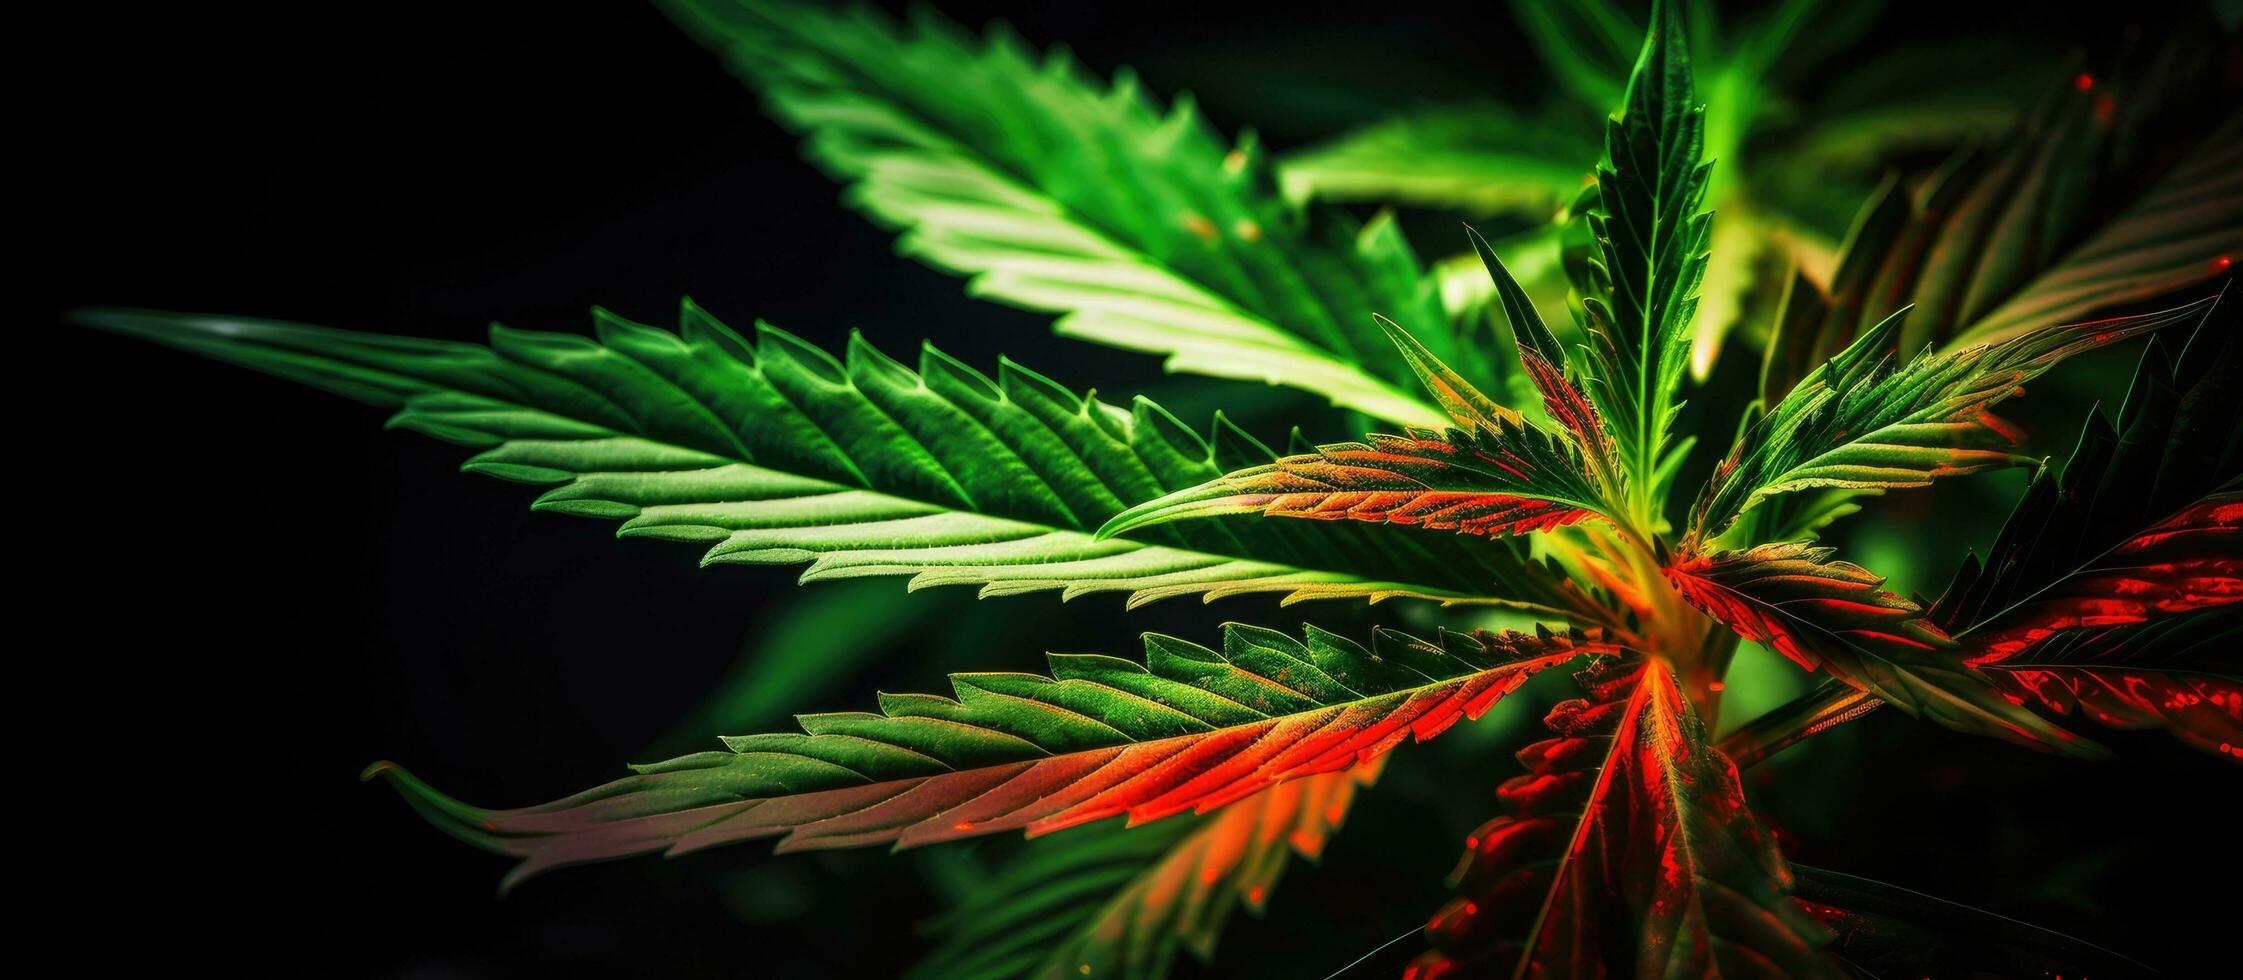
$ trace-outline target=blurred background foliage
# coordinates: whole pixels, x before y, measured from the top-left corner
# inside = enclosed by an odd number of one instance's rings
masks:
[[[69,893],[89,906],[161,909],[158,947],[336,975],[895,975],[926,950],[912,931],[1036,844],[993,838],[910,856],[825,851],[775,859],[759,847],[574,870],[492,903],[500,863],[459,852],[351,776],[369,758],[406,758],[437,784],[482,786],[494,804],[536,800],[613,775],[615,760],[661,757],[810,708],[858,706],[875,690],[932,689],[953,669],[1031,669],[1044,650],[1129,652],[1146,628],[1205,641],[1226,618],[1337,629],[1423,625],[1411,605],[1160,604],[1128,617],[1112,597],[994,599],[875,580],[794,588],[790,569],[700,571],[674,548],[609,540],[606,526],[524,514],[513,487],[455,478],[453,451],[380,432],[370,414],[243,374],[212,375],[116,339],[69,332],[50,341],[153,403],[213,405],[207,424],[124,413],[91,424],[117,439],[41,447],[61,472],[122,475],[84,493],[101,547],[55,527],[58,568],[98,605],[85,630],[93,655],[40,666],[32,688],[81,698],[77,729],[43,746],[74,758],[130,758],[127,806],[84,829]],[[648,7],[406,4],[351,11],[292,7],[76,13],[37,63],[74,97],[37,106],[56,221],[37,235],[53,307],[90,302],[215,310],[466,339],[488,321],[570,330],[593,302],[650,320],[688,293],[721,317],[762,317],[831,348],[855,325],[896,351],[921,335],[977,366],[1004,354],[1115,397],[1146,393],[1186,419],[1221,409],[1274,445],[1294,422],[1320,442],[1352,436],[1361,422],[1298,391],[1160,374],[1156,360],[1053,339],[1045,317],[965,299],[956,281],[894,256],[891,236],[837,206],[838,191],[709,56]],[[1097,73],[1132,65],[1155,93],[1190,92],[1226,132],[1252,125],[1281,156],[1288,193],[1392,206],[1424,259],[1464,252],[1459,217],[1513,246],[1552,323],[1567,323],[1551,218],[1573,205],[1581,174],[1546,161],[1574,151],[1584,168],[1626,58],[1570,4],[1461,8],[942,4],[966,25],[1004,18],[1035,44],[1065,43]],[[1718,289],[1744,349],[1763,339],[1791,265],[1827,271],[1859,208],[1891,173],[1919,180],[1965,141],[1998,139],[2048,100],[2178,34],[2198,34],[2230,100],[2242,82],[2233,4],[2002,9],[1898,1],[1890,4],[1741,3],[1692,22],[1713,114]],[[2233,773],[2154,734],[2108,733],[2129,766],[2085,766],[1951,734],[1884,711],[1753,770],[1747,788],[1793,858],[1967,902],[2113,946],[2183,976],[2234,961],[2217,923],[2241,910]],[[1235,922],[1207,968],[1184,957],[1178,974],[1322,975],[1417,925],[1446,895],[1440,879],[1566,680],[1549,674],[1467,731],[1396,757],[1315,866],[1295,861],[1270,905],[1282,928]],[[1833,533],[1844,551],[1906,592],[1936,593],[1967,549],[1987,544],[2026,478],[2008,471],[1885,496]],[[2135,350],[2085,356],[2010,405],[2032,455],[2062,457],[2087,405],[2119,400]],[[1731,725],[1805,688],[1789,664],[1748,644],[1729,679]],[[1693,404],[1741,406],[1759,385],[1757,357],[1742,351],[1705,369]],[[498,747],[535,743],[551,766],[503,772]],[[70,789],[115,800],[115,778]],[[232,821],[245,807],[272,818],[253,830]],[[315,447],[275,460],[256,446]]]

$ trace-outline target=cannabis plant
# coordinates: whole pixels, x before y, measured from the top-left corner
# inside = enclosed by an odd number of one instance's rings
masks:
[[[1205,435],[1143,398],[1118,406],[1006,359],[985,371],[928,346],[908,365],[856,334],[837,355],[763,322],[738,330],[687,300],[672,331],[595,310],[593,337],[493,327],[486,347],[221,316],[91,309],[80,320],[394,409],[390,424],[476,449],[465,470],[546,488],[534,508],[620,522],[619,534],[698,544],[705,564],[805,564],[804,583],[890,575],[994,595],[1119,593],[1127,604],[1260,593],[1325,609],[1409,610],[1407,628],[1229,625],[1210,637],[1142,636],[1141,655],[1050,654],[1045,672],[957,673],[948,694],[880,694],[876,710],[800,715],[798,732],[747,733],[546,804],[498,810],[461,803],[386,761],[367,769],[451,836],[514,859],[507,887],[566,865],[774,838],[777,850],[931,845],[1015,831],[1081,845],[1029,853],[945,921],[927,976],[1160,975],[1181,947],[1205,955],[1234,907],[1261,908],[1291,852],[1314,857],[1392,751],[1496,710],[1538,672],[1571,673],[1579,695],[1555,705],[1466,852],[1411,975],[1863,976],[2135,965],[2011,922],[1995,927],[1894,888],[1790,866],[1746,798],[1739,768],[1884,706],[1959,732],[2086,760],[2107,755],[2077,724],[2163,728],[2192,746],[2243,761],[2243,679],[2234,666],[2243,578],[2238,302],[2221,292],[2243,206],[2243,117],[2232,112],[2156,164],[2053,170],[2056,153],[2025,149],[1872,203],[1829,282],[1795,281],[1770,334],[1756,400],[1691,406],[1683,434],[1694,318],[1715,237],[1705,200],[1713,169],[1680,14],[1655,5],[1580,204],[1568,324],[1547,321],[1493,246],[1468,229],[1507,340],[1457,324],[1393,222],[1286,199],[1253,136],[1222,143],[1186,100],[1163,111],[1127,77],[1104,89],[1064,55],[1037,56],[1003,30],[977,40],[942,21],[705,0],[676,13],[734,66],[909,256],[970,278],[974,294],[1058,315],[1062,334],[1166,356],[1171,370],[1300,387],[1376,420],[1362,440],[1273,450],[1218,414]],[[1901,596],[1814,537],[1882,492],[2013,466],[2034,474],[1999,536],[1935,601]],[[1997,408],[2070,357],[2141,342],[2132,388],[2115,416],[2092,410],[2066,463],[2026,456]],[[1749,641],[1824,679],[1805,696],[1716,737],[1731,663]],[[2034,227],[2056,173],[2069,195],[2109,168],[2153,190]],[[2060,126],[2020,133],[2017,147],[2104,138]]]

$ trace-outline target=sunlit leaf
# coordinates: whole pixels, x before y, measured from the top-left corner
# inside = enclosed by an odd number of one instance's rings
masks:
[[[1060,334],[1164,356],[1173,371],[1290,385],[1389,421],[1425,425],[1439,416],[1404,387],[1408,374],[1368,320],[1374,310],[1411,323],[1444,323],[1437,287],[1389,220],[1360,225],[1339,211],[1305,211],[1282,200],[1255,138],[1223,142],[1186,97],[1164,110],[1126,71],[1108,88],[1061,51],[1040,54],[1003,28],[976,39],[923,8],[907,27],[865,7],[842,14],[790,3],[680,0],[672,11],[764,96],[772,115],[805,137],[811,159],[851,187],[846,200],[881,224],[902,230],[902,252],[970,279],[973,294],[1057,315]],[[1468,364],[1474,352],[1429,335],[1446,361]]]
[[[1964,664],[1960,647],[1913,602],[1879,588],[1885,580],[1853,564],[1830,560],[1831,550],[1794,542],[1700,556],[1687,556],[1667,570],[1669,580],[1690,603],[1749,640],[1761,642],[1810,669],[1820,668],[1847,684],[1921,717],[1960,731],[1997,737],[2025,745],[2092,758],[2103,750],[2025,710],[1999,693],[1988,677]]]
[[[972,584],[984,594],[1121,592],[1135,604],[1172,596],[1271,592],[1288,599],[1415,596],[1457,602],[1489,591],[1498,578],[1544,598],[1551,588],[1543,569],[1512,555],[1360,528],[1193,527],[1160,532],[1138,541],[1097,540],[1092,533],[1126,505],[1273,456],[1251,438],[1218,421],[1213,445],[1146,400],[1128,411],[1088,398],[1008,361],[994,380],[928,346],[915,372],[855,337],[842,360],[760,322],[752,343],[688,302],[677,334],[598,313],[598,338],[494,328],[490,347],[351,332],[269,321],[130,311],[88,311],[80,317],[92,324],[332,390],[398,412],[389,423],[483,450],[465,469],[514,481],[550,486],[535,509],[623,521],[619,534],[700,544],[705,564],[809,564],[804,581],[904,574],[914,587]]]
[[[800,715],[803,732],[725,738],[727,748],[634,768],[637,774],[542,806],[497,811],[460,804],[386,762],[367,771],[390,779],[415,809],[445,831],[480,847],[522,859],[507,877],[510,884],[555,867],[661,851],[674,854],[745,840],[780,836],[779,851],[889,844],[910,847],[1011,830],[1042,834],[1116,816],[1138,823],[1186,812],[1205,812],[1290,780],[1347,769],[1411,739],[1428,740],[1461,719],[1478,717],[1534,673],[1576,658],[1618,649],[1596,633],[1443,633],[1437,645],[1382,630],[1371,649],[1311,627],[1304,643],[1255,626],[1230,625],[1221,651],[1147,633],[1145,664],[1096,655],[1051,655],[1049,677],[1018,673],[953,675],[955,699],[929,695],[883,695],[880,712]]]
[[[2013,696],[2117,727],[2164,727],[2191,744],[2243,761],[2243,678],[2232,655],[2243,637],[2243,473],[2243,440],[2234,422],[2243,410],[2243,389],[2236,384],[2239,345],[2243,345],[2243,306],[2228,295],[2175,358],[2162,337],[2152,338],[2116,424],[2093,412],[2061,477],[2043,471],[2013,511],[1983,566],[1973,558],[1962,569],[1930,614],[1965,643],[1971,662]]]
[[[1623,109],[1606,127],[1606,160],[1597,168],[1598,204],[1584,217],[1596,243],[1584,275],[1574,282],[1583,307],[1592,369],[1584,386],[1598,404],[1633,479],[1647,486],[1665,459],[1666,436],[1678,409],[1710,229],[1710,215],[1700,209],[1711,165],[1702,161],[1704,110],[1695,101],[1689,57],[1674,4],[1659,4],[1631,76]]]
[[[1669,666],[1655,657],[1600,661],[1581,675],[1589,697],[1561,703],[1547,719],[1556,736],[1517,753],[1527,771],[1498,790],[1508,812],[1474,831],[1453,881],[1460,894],[1435,915],[1426,932],[1436,949],[1412,965],[1409,980],[1472,976],[1663,977],[1760,976],[1839,977],[1845,974],[1816,950],[1829,937],[1789,896],[1792,879],[1781,852],[1748,807],[1734,766],[1713,748]]]
[[[2072,356],[2174,324],[2194,325],[2212,306],[2205,300],[2159,313],[2041,329],[2001,342],[1936,354],[1927,349],[1904,361],[1897,345],[1906,313],[1890,316],[1812,372],[1739,439],[1702,494],[1693,515],[1692,534],[1698,538],[1718,537],[1739,517],[1768,497],[1814,489],[1872,490],[1929,485],[1935,478],[2036,462],[2007,451],[2018,433],[1991,413],[1993,407],[2023,390],[2019,387]]]
[[[1242,907],[1259,916],[1293,855],[1314,861],[1343,821],[1358,789],[1374,780],[1384,755],[1347,770],[1283,782],[1199,818],[1177,817],[1139,828],[1104,825],[1081,828],[1031,842],[1027,853],[982,884],[966,902],[930,925],[943,944],[911,974],[923,980],[1111,977],[1144,980],[1166,976],[1179,948],[1208,963],[1231,912]]]

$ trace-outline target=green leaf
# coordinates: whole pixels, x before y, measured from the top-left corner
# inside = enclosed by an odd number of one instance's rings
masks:
[[[1991,415],[1991,408],[2022,390],[2019,386],[2074,355],[2176,323],[2196,322],[2212,305],[2206,300],[2158,313],[2042,329],[2002,342],[1937,354],[1926,349],[1903,364],[1896,351],[1904,314],[1898,312],[1862,335],[1830,361],[1814,370],[1763,418],[1746,430],[1710,480],[1693,513],[1691,536],[1694,541],[1718,537],[1741,516],[1768,498],[1809,489],[1871,490],[1929,485],[1935,478],[2034,462],[2006,450],[2016,437],[2015,429]]]
[[[1654,6],[1653,23],[1630,78],[1624,108],[1606,127],[1606,161],[1597,168],[1598,204],[1585,217],[1596,245],[1574,287],[1580,297],[1593,367],[1584,385],[1603,412],[1646,510],[1650,505],[1648,489],[1664,461],[1666,436],[1678,408],[1700,284],[1705,268],[1711,216],[1700,210],[1711,164],[1702,162],[1704,110],[1694,102],[1690,61],[1675,4],[1662,2]]]
[[[1290,780],[1336,771],[1370,760],[1408,739],[1428,740],[1462,718],[1476,718],[1539,670],[1617,648],[1598,633],[1442,633],[1438,645],[1381,630],[1372,649],[1310,627],[1304,643],[1270,630],[1232,624],[1220,652],[1157,634],[1145,635],[1146,664],[1096,655],[1051,655],[1049,677],[1022,673],[953,674],[955,700],[931,695],[882,695],[881,712],[800,715],[803,733],[728,737],[727,748],[634,768],[638,774],[541,806],[491,811],[457,803],[387,762],[366,773],[388,777],[418,812],[463,841],[523,859],[506,878],[509,885],[549,868],[660,851],[676,854],[731,842],[780,835],[779,851],[892,843],[902,848],[1015,829],[1036,835],[1125,814],[1133,824],[1190,811],[1205,812]]]
[[[1464,429],[1410,429],[1402,436],[1372,434],[1368,443],[1335,444],[1238,471],[1133,507],[1100,529],[1101,538],[1186,519],[1239,514],[1406,525],[1484,536],[1522,535],[1555,528],[1596,516],[1613,517],[1613,510],[1574,443],[1584,442],[1609,453],[1592,410],[1534,347],[1555,344],[1529,307],[1518,325],[1521,359],[1538,382],[1572,392],[1572,404],[1553,394],[1547,402],[1553,415],[1590,428],[1567,439],[1538,429],[1486,397],[1453,370],[1433,359],[1405,330],[1381,321],[1428,388]],[[1503,292],[1505,303],[1525,302],[1514,281]],[[1489,266],[1503,280],[1500,263]]]
[[[1467,234],[1494,287],[1499,306],[1511,328],[1519,361],[1525,374],[1540,395],[1545,413],[1567,433],[1596,484],[1616,498],[1626,483],[1626,475],[1618,459],[1617,450],[1596,409],[1577,384],[1561,343],[1545,324],[1530,297],[1483,237],[1468,225]]]
[[[1292,854],[1314,861],[1343,821],[1358,787],[1372,782],[1384,757],[1350,769],[1281,783],[1201,817],[1169,819],[1146,827],[1090,826],[1030,842],[1027,853],[989,879],[960,906],[929,925],[944,941],[911,975],[925,980],[1108,977],[1153,979],[1166,976],[1178,948],[1187,949],[1203,963],[1211,961],[1220,932],[1234,909],[1242,907],[1259,916]]]
[[[2243,305],[2226,295],[2177,356],[2168,355],[2164,336],[2152,337],[2115,424],[2093,411],[2061,476],[2044,469],[2019,501],[1981,566],[1974,558],[1963,566],[1929,615],[1966,645],[1969,660],[2013,696],[2118,727],[2164,727],[2197,748],[2243,759],[2243,679],[2226,656],[2243,630],[2243,490],[2243,436],[2234,423],[2243,407],[2237,367],[2243,348]]]
[[[2084,76],[2087,88],[2070,85],[2028,125],[1994,148],[1963,150],[1911,192],[1889,182],[1857,216],[1828,289],[1793,288],[1768,349],[1762,396],[1772,403],[1811,367],[1830,357],[1900,308],[1914,308],[1899,338],[1902,348],[2003,342],[2046,326],[2161,300],[2228,273],[2243,244],[2243,113],[2233,109],[2233,88],[2219,80],[2216,60],[2184,39],[2149,59],[2159,67],[2141,78]]]
[[[1958,645],[1913,602],[1881,589],[1884,580],[1859,566],[1829,559],[1833,550],[1790,542],[1707,555],[1686,555],[1666,570],[1667,578],[1688,602],[1748,640],[1764,643],[1810,670],[1820,667],[1842,682],[1949,728],[2082,757],[2100,757],[2104,750],[2042,719],[2004,697],[1986,676],[1965,664]]]
[[[1553,108],[1531,114],[1497,103],[1446,106],[1397,115],[1331,141],[1286,156],[1280,163],[1280,181],[1288,198],[1408,204],[1464,211],[1471,215],[1513,214],[1546,221],[1572,201],[1587,181],[1598,146],[1586,136],[1595,116],[1578,110]]]
[[[1829,936],[1790,899],[1791,875],[1772,835],[1760,826],[1747,803],[1735,767],[1714,748],[1667,661],[1651,656],[1600,661],[1578,675],[1589,697],[1560,703],[1546,719],[1554,737],[1519,750],[1518,759],[1529,770],[1497,789],[1508,812],[1473,831],[1452,882],[1459,893],[1426,926],[1434,950],[1414,964],[1410,976],[1716,977],[1721,976],[1843,977],[1844,973],[1817,950]]]
[[[389,423],[483,450],[463,468],[510,480],[550,486],[534,509],[623,521],[619,534],[701,544],[706,564],[809,564],[802,580],[911,575],[911,586],[974,585],[984,594],[1122,592],[1133,605],[1171,596],[1274,592],[1290,601],[1312,598],[1410,596],[1466,601],[1499,579],[1532,591],[1545,570],[1499,554],[1365,528],[1183,528],[1138,542],[1097,540],[1090,533],[1133,501],[1213,478],[1225,467],[1272,459],[1269,451],[1218,418],[1213,446],[1147,400],[1126,413],[1006,361],[993,380],[928,346],[915,373],[854,336],[844,361],[760,322],[753,344],[687,301],[676,334],[597,312],[598,338],[493,327],[491,347],[341,331],[270,321],[131,311],[83,311],[84,322],[331,390],[398,411]]]
[[[1360,226],[1339,211],[1306,212],[1281,200],[1253,136],[1223,144],[1187,98],[1163,112],[1127,72],[1103,88],[1062,51],[1040,56],[1001,28],[978,40],[927,12],[905,28],[866,8],[839,14],[788,3],[679,1],[673,13],[762,94],[776,119],[806,137],[810,159],[851,186],[846,200],[880,223],[904,231],[899,250],[940,269],[970,277],[974,295],[1057,315],[1060,334],[1165,356],[1170,370],[1294,386],[1381,418],[1413,425],[1435,421],[1438,413],[1398,384],[1408,377],[1367,319],[1374,310],[1416,324],[1444,322],[1438,289],[1389,219]],[[1435,348],[1454,364],[1474,355],[1442,337]]]

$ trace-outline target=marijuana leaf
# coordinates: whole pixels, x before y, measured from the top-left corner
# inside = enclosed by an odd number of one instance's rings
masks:
[[[2038,328],[2161,298],[2224,274],[2243,245],[2243,114],[2233,110],[2231,84],[2218,82],[2217,59],[2187,44],[2160,53],[2142,79],[2080,77],[2045,112],[1996,150],[1963,150],[1911,194],[1890,181],[1859,214],[1826,292],[1803,278],[1792,286],[1769,344],[1761,391],[1771,405],[1802,375],[1900,308],[1914,309],[1898,340],[1907,351],[1935,343],[1998,343]]]
[[[1462,718],[1476,718],[1539,670],[1618,648],[1597,633],[1442,633],[1438,645],[1380,630],[1372,649],[1310,627],[1302,643],[1274,631],[1232,623],[1220,652],[1157,634],[1145,634],[1146,665],[1098,655],[1051,655],[1049,677],[1016,673],[953,674],[956,700],[930,695],[882,695],[882,712],[800,715],[804,733],[731,737],[717,750],[634,768],[637,774],[542,806],[492,811],[454,802],[390,763],[376,764],[366,774],[387,776],[418,812],[463,841],[523,859],[507,876],[509,886],[550,868],[659,851],[675,854],[742,840],[783,835],[778,851],[893,843],[902,848],[1015,829],[1040,834],[1125,814],[1133,824],[1190,811],[1205,812],[1289,780],[1341,770],[1377,757],[1407,739],[1428,740]]]
[[[1484,238],[1468,226],[1467,233],[1493,285],[1498,302],[1512,330],[1517,354],[1525,374],[1541,395],[1546,413],[1567,432],[1598,483],[1616,494],[1626,483],[1626,476],[1610,436],[1592,403],[1585,396],[1570,373],[1563,346],[1546,325],[1526,293]]]
[[[1331,445],[1230,474],[1131,508],[1100,529],[1101,537],[1184,519],[1247,513],[1319,520],[1402,524],[1488,536],[1540,532],[1596,516],[1614,518],[1614,509],[1596,483],[1614,480],[1607,462],[1591,478],[1577,446],[1524,422],[1516,413],[1493,402],[1394,324],[1381,321],[1427,388],[1465,430],[1411,429],[1405,436],[1371,435],[1370,442]],[[1549,398],[1550,411],[1568,422],[1574,443],[1588,443],[1601,460],[1609,451],[1592,410],[1532,345],[1555,344],[1538,320],[1522,321],[1519,345],[1522,360],[1540,384],[1559,386],[1573,395],[1570,404],[1554,394]]]
[[[975,584],[984,594],[1124,592],[1133,604],[1174,596],[1274,592],[1289,599],[1407,595],[1462,602],[1498,578],[1550,599],[1547,568],[1487,549],[1438,557],[1449,544],[1355,528],[1326,528],[1306,536],[1245,527],[1166,532],[1147,543],[1096,540],[1090,533],[1132,501],[1203,481],[1229,467],[1272,458],[1268,449],[1218,419],[1213,446],[1147,400],[1129,412],[1081,395],[1008,361],[993,380],[928,346],[915,373],[854,336],[844,361],[761,322],[752,343],[687,301],[676,335],[596,311],[598,338],[493,327],[491,347],[356,333],[269,321],[130,311],[85,311],[82,321],[303,382],[398,411],[391,424],[483,450],[464,469],[515,481],[555,485],[534,508],[623,521],[619,534],[705,544],[704,563],[809,564],[804,581],[876,575],[912,575],[912,586]]]
[[[2231,384],[2237,362],[2238,306],[2224,294],[2177,359],[2167,354],[2164,335],[2151,337],[2116,425],[2092,412],[2061,478],[2044,467],[2013,511],[1983,566],[1971,557],[1926,617],[1960,642],[1954,652],[2012,702],[2035,702],[2117,727],[2163,726],[2194,745],[2225,754],[2243,742],[2243,682],[2215,660],[2243,633],[2243,579],[2234,541],[2243,513],[2231,484],[2243,470],[2243,440],[2231,423],[2243,406],[2243,393]],[[1860,689],[1826,685],[1724,738],[1725,751],[1754,761],[1875,709],[1881,703]]]
[[[1343,821],[1358,787],[1371,784],[1386,757],[1382,756],[1348,770],[1282,782],[1199,818],[1174,818],[1144,827],[1083,828],[1033,842],[1026,856],[989,879],[960,906],[929,926],[945,938],[940,948],[912,972],[915,977],[1060,980],[1080,976],[1150,978],[1165,976],[1179,945],[1207,963],[1231,910],[1243,906],[1259,916],[1293,853],[1314,861]]]
[[[1389,219],[1359,227],[1339,211],[1306,212],[1280,199],[1252,134],[1225,146],[1184,97],[1164,114],[1128,73],[1104,90],[1062,51],[1039,56],[1002,29],[979,41],[923,9],[908,30],[867,9],[836,13],[783,3],[676,0],[674,14],[758,89],[779,121],[806,136],[811,159],[839,179],[854,182],[847,200],[884,225],[905,230],[900,250],[936,267],[970,277],[974,294],[1030,309],[1058,313],[1060,334],[1167,356],[1170,370],[1291,385],[1387,420],[1422,425],[1439,416],[1396,384],[1408,376],[1363,319],[1373,309],[1419,324],[1446,322],[1437,288]],[[1476,353],[1443,337],[1435,345],[1452,362],[1471,363]]]
[[[1586,388],[1601,407],[1646,510],[1651,503],[1648,491],[1666,460],[1665,437],[1678,409],[1700,282],[1704,274],[1711,215],[1699,211],[1711,165],[1702,162],[1703,108],[1695,105],[1688,52],[1674,4],[1660,0],[1628,85],[1623,111],[1606,125],[1606,162],[1596,170],[1599,204],[1585,216],[1596,246],[1575,286],[1580,298],[1594,368]]]
[[[1713,748],[1668,664],[1654,657],[1601,660],[1579,675],[1590,697],[1561,703],[1546,720],[1557,737],[1528,746],[1517,754],[1529,771],[1498,789],[1508,812],[1474,831],[1453,882],[1459,893],[1426,928],[1435,949],[1412,966],[1410,980],[1470,975],[1697,977],[1723,975],[1842,976],[1836,965],[1815,951],[1828,935],[1790,900],[1791,876],[1777,847],[1751,813],[1733,765]]]
[[[1599,515],[1605,506],[1583,471],[1580,456],[1561,440],[1524,424],[1504,422],[1492,429],[1434,431],[1414,428],[1404,436],[1372,435],[1370,443],[1327,444],[1314,453],[1286,457],[1270,464],[1241,470],[1133,507],[1114,518],[1099,532],[1103,537],[1178,520],[1255,512],[1266,516],[1405,524],[1478,535],[1524,534],[1554,528]]]
[[[2243,495],[2234,482],[2243,474],[2243,449],[2233,421],[2243,409],[2243,392],[2233,385],[2243,318],[2233,297],[2224,297],[2176,359],[2156,337],[2145,353],[2116,424],[2092,412],[2061,478],[2044,470],[2016,506],[1982,566],[1967,562],[1930,614],[1968,646],[1969,662],[1985,671],[2007,694],[2119,727],[2164,726],[2189,743],[2243,760],[2243,677],[2214,663],[2242,635]]]
[[[1897,341],[1905,311],[1887,318],[1809,374],[1764,417],[1743,432],[1699,499],[1692,519],[1692,539],[1715,538],[1756,505],[1769,497],[1811,489],[1873,490],[1927,485],[1939,477],[2034,462],[1999,448],[2015,440],[2014,429],[1993,416],[1989,409],[2022,390],[2019,386],[2074,355],[2176,323],[2195,321],[2211,308],[2210,299],[2158,313],[2040,329],[2005,341],[1936,354],[1927,349],[1904,363],[1898,358]]]
[[[1791,541],[1710,555],[1687,556],[1666,570],[1669,579],[1686,600],[1748,640],[1762,642],[1811,670],[1819,666],[1844,683],[1958,731],[1995,736],[2025,745],[2091,758],[2103,750],[2028,712],[1998,693],[1988,678],[1964,664],[1958,645],[1911,601],[1880,589],[1883,579],[1854,564],[1828,560],[1833,550]]]
[[[1526,113],[1497,103],[1442,107],[1396,116],[1323,144],[1288,155],[1281,162],[1280,181],[1288,199],[1400,202],[1461,209],[1476,215],[1513,211],[1544,220],[1567,205],[1581,191],[1599,147],[1585,135],[1595,116],[1564,106]]]

